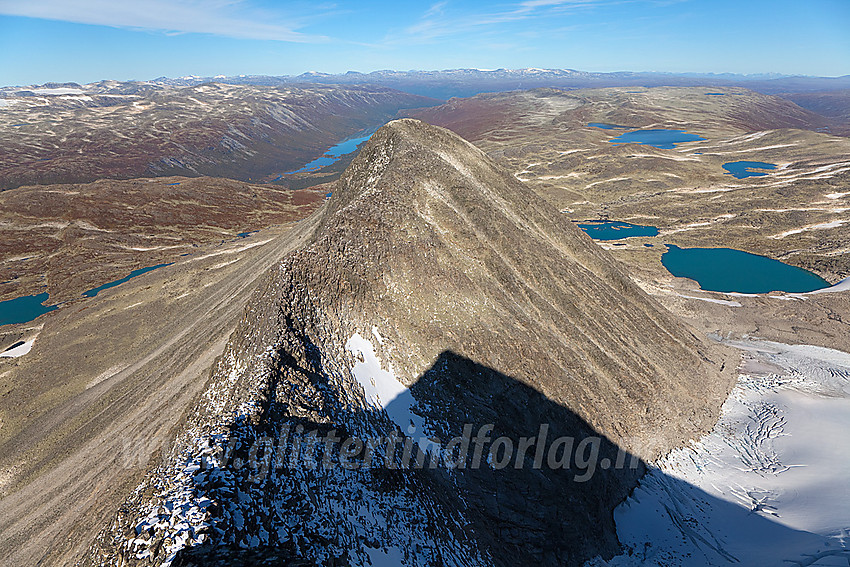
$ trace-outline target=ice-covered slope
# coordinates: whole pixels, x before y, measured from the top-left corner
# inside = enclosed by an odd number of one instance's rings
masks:
[[[642,469],[637,457],[652,458],[711,428],[733,380],[725,352],[699,339],[633,284],[609,257],[556,210],[473,146],[448,131],[413,120],[391,122],[375,134],[341,178],[305,247],[288,256],[272,270],[248,307],[196,409],[181,432],[168,463],[148,477],[91,552],[90,563],[250,564],[273,557],[357,565],[391,560],[405,565],[577,565],[598,554],[609,557],[618,551],[611,510],[629,493]],[[379,454],[355,450],[353,468],[344,449],[350,439],[382,439]],[[437,456],[436,466],[404,467],[406,456]],[[471,446],[467,460],[453,457],[465,438]],[[493,449],[500,437],[511,443],[511,456]],[[316,437],[322,438],[315,458],[310,456]]]
[[[752,341],[737,344],[752,353],[741,378],[723,408],[723,414],[713,432],[689,447],[668,454],[641,481],[639,489],[615,513],[618,535],[631,554],[609,561],[610,566],[720,566],[732,564],[771,566],[846,566],[850,560],[850,459],[850,355],[827,348]]]

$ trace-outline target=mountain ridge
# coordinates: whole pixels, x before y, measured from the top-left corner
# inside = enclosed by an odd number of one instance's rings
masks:
[[[601,469],[585,484],[573,481],[578,463],[566,471],[517,467],[496,475],[489,466],[398,471],[390,457],[379,467],[355,472],[287,464],[282,448],[259,483],[242,464],[258,454],[257,443],[266,438],[281,446],[294,430],[299,446],[308,440],[307,431],[360,437],[429,434],[445,440],[491,422],[497,434],[515,439],[535,433],[545,420],[560,438],[595,439],[609,466],[621,453],[650,458],[709,429],[733,380],[726,352],[696,337],[634,285],[602,251],[556,210],[470,144],[448,131],[406,118],[389,123],[372,137],[342,176],[329,201],[297,235],[306,243],[273,267],[255,293],[165,465],[147,478],[91,551],[89,564],[109,564],[123,560],[191,561],[194,553],[223,553],[217,564],[234,563],[243,543],[262,557],[288,552],[313,562],[365,558],[378,531],[382,548],[404,550],[405,564],[432,564],[438,554],[447,565],[507,564],[576,565],[599,554],[609,557],[618,551],[611,511],[635,484],[641,468]],[[143,541],[122,535],[134,531],[151,534]],[[554,502],[572,502],[568,512]],[[370,510],[364,519],[357,506]]]

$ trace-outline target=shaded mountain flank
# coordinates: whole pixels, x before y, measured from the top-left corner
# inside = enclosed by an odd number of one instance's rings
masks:
[[[828,132],[838,135],[846,136],[850,135],[850,89],[832,91],[795,93],[783,93],[779,95],[812,112],[817,113],[832,120],[833,124],[828,128]]]
[[[601,249],[554,208],[470,144],[447,130],[408,119],[389,123],[372,137],[338,182],[330,201],[316,213],[314,230],[304,246],[283,258],[259,287],[166,460],[135,491],[92,547],[84,564],[252,565],[579,565],[598,554],[609,558],[620,550],[611,513],[637,483],[644,463],[710,429],[734,380],[734,364],[725,351],[697,337],[636,286]]]
[[[382,87],[310,85],[271,87],[209,83],[186,87],[171,87],[146,83],[110,81],[69,89],[73,94],[51,95],[39,90],[0,89],[0,191],[24,185],[64,183],[85,183],[104,178],[123,179],[140,177],[197,176],[226,177],[243,181],[261,182],[275,180],[317,158],[336,143],[395,118],[399,110],[432,105],[439,101]]]

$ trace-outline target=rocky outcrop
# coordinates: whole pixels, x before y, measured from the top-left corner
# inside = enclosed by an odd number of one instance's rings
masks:
[[[377,565],[578,565],[596,555],[611,556],[619,549],[611,512],[635,484],[647,460],[710,428],[733,381],[722,352],[698,338],[640,290],[607,255],[556,210],[470,144],[450,132],[413,120],[400,120],[379,129],[343,175],[302,248],[284,258],[257,291],[165,465],[147,478],[91,551],[88,564],[272,564]]]

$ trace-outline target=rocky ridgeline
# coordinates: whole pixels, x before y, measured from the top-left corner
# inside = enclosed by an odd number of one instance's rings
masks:
[[[733,379],[722,352],[700,340],[637,288],[609,257],[557,211],[471,145],[450,132],[412,120],[394,121],[376,133],[343,175],[326,206],[315,214],[305,245],[283,259],[261,284],[213,372],[206,390],[163,465],[151,473],[100,537],[85,562],[90,565],[579,565],[598,554],[608,558],[619,550],[611,512],[642,475],[643,462],[711,427]]]

